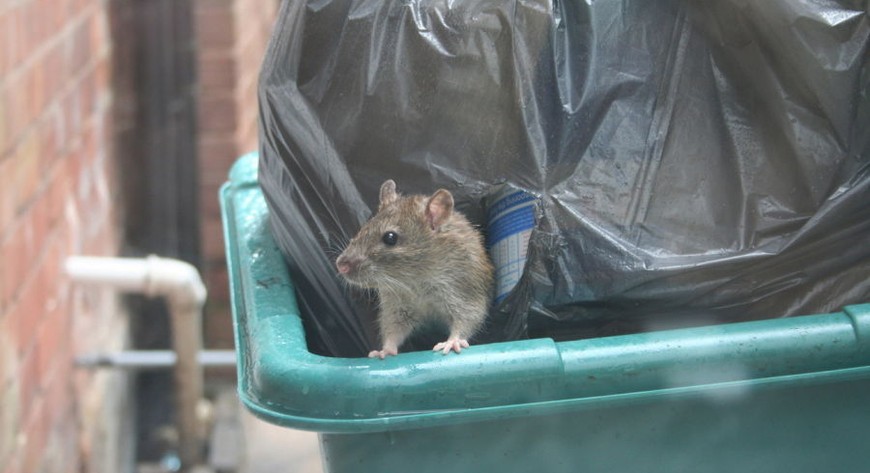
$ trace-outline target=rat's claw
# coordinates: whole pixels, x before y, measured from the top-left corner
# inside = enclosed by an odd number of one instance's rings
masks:
[[[446,341],[437,344],[433,347],[433,351],[441,351],[444,355],[448,354],[452,350],[459,354],[462,350],[462,348],[468,348],[469,344],[467,340],[455,338],[451,338]]]
[[[386,356],[397,355],[398,351],[394,349],[389,348],[385,348],[382,350],[374,350],[368,353],[368,358],[377,358],[384,359]]]

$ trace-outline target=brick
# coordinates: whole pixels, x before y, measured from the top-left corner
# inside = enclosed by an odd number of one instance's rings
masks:
[[[112,91],[111,76],[111,64],[104,55],[101,55],[101,59],[95,63],[94,78],[94,87],[97,92],[98,99],[100,100],[100,104],[103,104],[104,97],[107,102],[108,97]]]
[[[198,76],[199,82],[198,86],[201,93],[207,94],[217,91],[223,91],[233,89],[235,85],[235,65],[234,58],[227,52],[222,52],[216,53],[200,53],[198,61]]]
[[[229,312],[229,286],[226,265],[222,260],[211,260],[204,265],[204,276],[209,295],[205,310],[204,322],[206,343],[209,348],[233,348],[233,337],[231,319]]]
[[[71,185],[72,177],[66,173],[68,166],[68,160],[62,160],[54,165],[51,180],[46,191],[46,200],[48,225],[53,228],[58,225],[63,214],[66,201],[71,197]]]
[[[11,8],[6,11],[7,16],[6,45],[7,51],[8,71],[14,71],[18,65],[22,63],[29,48],[26,38],[23,23],[24,14],[20,6]]]
[[[209,199],[216,199],[218,191],[223,183],[227,181],[230,168],[239,156],[238,154],[221,151],[219,154],[208,155],[204,154],[200,156],[200,173],[199,177],[200,191],[201,195]],[[232,149],[235,147],[227,147]]]
[[[69,34],[65,56],[67,61],[66,68],[68,77],[74,77],[85,68],[93,51],[93,46],[90,42],[90,21],[93,20],[89,17],[84,21],[77,23]]]
[[[0,472],[5,473],[21,473],[21,462],[20,458],[13,457],[9,463],[4,466],[0,466],[0,468],[6,468],[4,469],[0,469]]]
[[[8,44],[10,27],[10,13],[0,5],[0,78],[3,78],[10,71],[12,66],[11,52],[12,45]]]
[[[216,193],[201,190],[199,198],[199,210],[200,216],[203,221],[220,219],[220,205],[219,198]]]
[[[21,429],[19,413],[17,409],[8,408],[0,409],[0,465],[7,465],[12,462],[14,452],[17,446],[17,436]],[[0,405],[4,406],[18,406],[19,402],[17,386],[13,383],[0,383]],[[0,360],[0,363],[5,363],[12,357],[10,356]]]
[[[19,20],[21,23],[21,31],[25,57],[37,50],[41,41],[41,25],[36,3],[35,1],[32,0],[20,3],[19,12],[20,10]]]
[[[35,344],[37,329],[42,318],[42,302],[41,297],[44,295],[36,288],[34,284],[27,284],[25,287],[21,296],[18,301],[14,306],[10,314],[14,336],[20,342],[19,351],[21,355],[26,355],[30,353],[32,348]]]
[[[7,120],[6,133],[10,144],[14,142],[16,138],[21,136],[25,130],[35,118],[35,108],[28,102],[26,94],[26,73],[22,72],[13,80],[9,80],[5,85],[3,92],[7,112]]]
[[[66,314],[59,317],[66,317],[63,321],[65,328],[68,332],[65,339],[67,343],[67,347],[62,347],[62,350],[70,351],[72,346],[71,338],[72,336],[72,326],[73,322],[72,318],[74,314],[72,304],[72,283],[69,277],[62,271],[61,271],[55,294],[55,300],[53,301],[56,306],[56,310],[61,314]],[[59,269],[63,268],[65,260],[69,255],[68,251],[68,233],[63,231],[58,231],[55,238],[53,251],[49,253],[50,257],[55,258]]]
[[[35,240],[43,243],[43,247],[49,247],[50,239],[56,231],[68,190],[68,183],[71,177],[63,175],[61,171],[65,169],[62,163],[58,163],[50,168],[43,170],[41,186],[38,196],[33,202],[27,216],[32,222]]]
[[[15,209],[17,201],[14,186],[8,184],[0,186],[0,240],[10,226],[15,216]],[[12,176],[15,162],[12,158],[8,158],[4,159],[0,156],[0,176]]]
[[[22,275],[31,275],[36,274],[34,266],[35,264],[43,243],[35,233],[36,229],[36,222],[34,213],[22,214],[21,225],[19,229],[20,234],[23,241],[23,252],[24,258],[23,265],[20,269]],[[30,279],[29,276],[26,281]]]
[[[201,95],[198,104],[198,109],[199,131],[208,137],[210,133],[234,133],[236,128],[236,106],[235,102],[231,96],[223,96]]]
[[[82,127],[82,124],[79,118],[81,115],[79,101],[80,97],[75,88],[67,91],[59,100],[60,113],[63,127],[61,137],[66,145],[65,151],[69,152],[74,150],[78,142]]]
[[[245,65],[241,68],[241,72],[239,81],[239,91],[240,95],[238,98],[246,104],[249,110],[257,110],[256,98],[257,99],[258,74],[260,62],[259,57],[258,60],[250,64]],[[252,51],[250,55],[256,55]]]
[[[89,156],[93,155],[96,148],[93,125],[94,118],[99,109],[99,105],[97,99],[97,92],[95,86],[95,77],[93,69],[87,71],[81,82],[79,82],[77,90],[79,97],[78,101],[80,105],[78,118],[83,125],[83,139],[87,140],[83,143],[86,147],[85,151]]]
[[[229,287],[228,273],[226,265],[222,263],[224,260],[222,257],[215,260],[211,260],[206,264],[204,269],[206,286],[210,294],[228,293]]]
[[[41,471],[52,472],[71,472],[79,471],[76,466],[80,460],[78,449],[79,443],[78,437],[82,434],[78,430],[73,420],[67,418],[62,422],[56,422],[52,424],[50,434],[41,463]],[[85,467],[80,470],[85,472]]]
[[[41,59],[41,66],[45,72],[45,80],[43,83],[43,94],[47,102],[50,103],[56,99],[59,95],[60,91],[68,79],[64,74],[64,53],[65,43],[62,41],[52,45]]]
[[[70,0],[70,11],[73,15],[78,14],[86,10],[90,7],[93,7],[97,2],[94,0]]]
[[[44,402],[44,408],[47,412],[47,419],[50,424],[52,432],[57,432],[53,425],[66,423],[74,416],[72,399],[69,395],[72,387],[73,366],[71,358],[65,357],[56,359],[52,370],[47,372],[50,376],[44,384],[43,396]]]
[[[47,409],[43,408],[43,403],[39,402],[33,411],[25,427],[26,439],[26,443],[24,447],[23,468],[23,472],[32,472],[41,471],[41,460],[44,454],[50,430],[49,417]]]
[[[37,135],[32,128],[28,133],[25,134],[14,153],[14,160],[15,166],[13,172],[13,184],[16,190],[17,206],[17,210],[21,210],[33,197],[37,189],[40,182],[40,145]]]
[[[34,243],[31,248],[32,255],[31,266],[36,265],[41,259],[40,257],[46,246],[50,232],[50,228],[48,203],[44,192],[34,200],[26,216],[29,221],[30,230]]]
[[[12,144],[11,125],[11,112],[5,96],[2,79],[0,79],[0,160],[6,157]]]
[[[0,395],[4,404],[0,413],[0,435],[7,431],[8,413],[20,415],[21,422],[15,428],[26,440],[11,447],[13,462],[6,462],[4,450],[0,444],[0,473],[31,473],[35,471],[82,471],[86,469],[76,451],[83,435],[95,436],[88,442],[99,442],[100,432],[111,432],[111,419],[83,419],[84,432],[77,432],[77,417],[72,405],[83,394],[73,387],[71,316],[82,321],[82,334],[99,328],[105,341],[119,336],[117,329],[104,323],[117,315],[103,303],[92,308],[101,315],[88,319],[80,307],[72,307],[69,281],[60,275],[63,259],[81,240],[105,254],[117,251],[117,223],[113,219],[114,204],[104,186],[84,185],[87,195],[75,195],[83,179],[115,177],[103,167],[109,165],[107,131],[112,124],[108,111],[111,76],[105,2],[94,0],[0,0],[0,173],[8,184],[0,188],[0,303],[0,333],[12,340],[3,340],[0,349],[4,369],[13,359],[13,374],[0,373]],[[84,197],[78,208],[69,201]]]
[[[84,242],[83,250],[87,254],[101,255],[109,253],[116,246],[115,241],[115,234],[110,230],[109,226],[104,224],[107,222],[104,218],[101,225],[94,225],[90,230],[89,238]]]
[[[81,92],[83,95],[83,102],[86,106],[85,111],[86,116],[85,119],[90,120],[96,116],[106,112],[106,106],[109,92],[108,75],[108,66],[106,61],[101,59],[90,64],[86,70],[86,74],[83,78]]]
[[[202,247],[201,251],[203,259],[210,260],[219,259],[223,257],[225,253],[221,224],[219,220],[212,219],[208,220],[204,219],[202,223],[203,228],[202,232],[203,234],[201,239]]]
[[[232,4],[226,1],[208,1],[198,0],[194,9],[194,23],[197,37],[197,41],[201,51],[229,50],[234,46],[234,22]]]
[[[259,2],[248,0],[199,0],[196,4],[197,11],[196,20],[200,50],[200,75],[202,82],[199,108],[200,126],[199,152],[200,204],[202,212],[202,248],[206,277],[210,292],[206,321],[206,335],[209,343],[232,344],[228,321],[228,293],[226,281],[221,282],[221,271],[225,271],[224,254],[217,202],[213,197],[218,186],[225,182],[228,170],[239,154],[256,148],[258,141],[257,114],[257,76],[274,18],[274,9]],[[232,9],[232,33],[213,31],[221,26],[221,22],[213,20],[211,25],[205,24],[207,15],[219,16],[227,9]],[[225,43],[233,35],[231,47]]]
[[[245,153],[257,150],[258,144],[258,126],[255,114],[252,112],[246,119],[242,121],[236,136],[239,149]]]
[[[27,83],[27,97],[32,108],[32,113],[34,118],[38,118],[45,110],[47,101],[45,84],[46,82],[46,71],[42,62],[43,55],[34,66],[29,69]]]
[[[29,356],[25,356],[22,360],[19,381],[19,392],[20,406],[19,410],[23,419],[29,419],[32,415],[36,407],[34,402],[39,392],[40,373],[38,372],[36,358],[33,354],[29,354]]]
[[[75,147],[69,151],[63,159],[64,164],[67,175],[70,176],[70,180],[69,201],[74,204],[80,193],[79,188],[83,185],[84,161],[84,153],[82,152],[81,139],[79,136]]]
[[[38,316],[40,288],[33,287],[32,281],[37,273],[36,259],[42,243],[34,238],[34,227],[35,223],[32,215],[28,215],[16,224],[1,246],[4,261],[3,268],[7,271],[4,280],[11,281],[12,293],[8,300],[14,300],[14,296],[17,295],[19,315],[24,316],[29,314]],[[29,340],[34,333],[33,326],[25,320],[17,325],[21,340]]]
[[[44,21],[41,13],[38,8],[38,2],[34,0],[21,3],[22,13],[21,19],[23,22],[23,31],[28,54],[30,54],[38,48],[43,39],[45,32],[43,26]]]
[[[47,29],[49,35],[56,34],[62,27],[65,19],[67,18],[65,10],[66,5],[64,0],[38,0],[39,6],[39,12],[42,17]]]
[[[87,68],[82,71],[81,79],[76,83],[76,87],[74,93],[78,94],[77,101],[78,105],[76,119],[83,124],[83,128],[87,128],[93,116],[98,109],[97,94],[95,88],[95,76],[93,68]]]
[[[81,142],[82,164],[83,167],[89,167],[97,153],[98,147],[104,144],[99,139],[98,135],[102,131],[92,119],[94,110],[92,110],[87,113],[82,113],[80,120],[83,125],[80,131]],[[80,89],[82,99],[81,104],[89,101],[92,97],[92,88],[85,86]]]
[[[55,111],[53,111],[47,115],[46,119],[40,121],[36,129],[36,139],[40,146],[39,161],[39,167],[43,175],[54,166],[55,162],[60,155],[60,145],[54,120]]]
[[[52,156],[47,160],[54,160],[63,157],[70,145],[69,134],[66,129],[66,119],[60,99],[62,95],[58,89],[55,93],[52,105],[45,116],[44,126],[51,129],[45,132],[50,135],[52,139],[46,142],[49,144],[54,144],[53,148],[47,146],[46,153]]]
[[[0,329],[3,329],[3,320],[2,315],[5,313],[7,305],[11,305],[11,301],[6,299],[5,295],[7,291],[12,292],[11,288],[7,290],[7,284],[12,284],[6,282],[7,277],[5,271],[0,270]],[[1,378],[0,382],[2,382]]]
[[[204,321],[204,333],[206,346],[210,349],[232,349],[234,346],[234,336],[231,324],[226,322],[232,319],[229,313],[228,304],[226,299],[215,299],[208,302],[206,307]]]
[[[3,259],[3,263],[0,267],[0,298],[0,309],[5,313],[13,303],[16,297],[18,289],[21,283],[19,275],[15,273],[11,266],[17,263],[9,258],[15,258],[14,253],[6,249],[12,245],[11,237],[7,237],[5,241],[0,241],[0,255]],[[15,326],[7,321],[10,329],[15,328]]]
[[[89,39],[89,43],[93,49],[93,53],[97,53],[101,56],[107,52],[109,43],[108,38],[108,24],[105,12],[97,11],[96,13],[89,16],[87,24]]]
[[[232,165],[240,154],[235,145],[235,140],[230,136],[221,136],[223,137],[208,139],[204,138],[199,140],[198,147],[198,157],[200,173],[199,180],[201,186],[211,186],[215,189],[227,180],[229,170]],[[201,195],[205,195],[204,191]],[[216,192],[211,194],[216,195]]]
[[[45,303],[46,313],[36,343],[37,369],[42,373],[48,373],[59,363],[64,370],[70,362],[60,355],[65,353],[65,348],[68,344],[66,338],[69,334],[70,328],[68,314],[58,311],[59,304],[57,295],[53,294]],[[55,276],[55,281],[59,280]]]
[[[6,402],[7,399],[17,399],[17,390],[13,393],[9,393],[3,390],[10,387],[18,377],[19,367],[19,360],[17,348],[18,341],[13,337],[14,333],[10,326],[10,318],[6,317],[0,316],[0,400],[0,404],[5,406],[14,404]]]
[[[4,274],[3,278],[4,284],[2,298],[6,303],[5,305],[11,304],[16,297],[22,285],[24,279],[29,272],[26,263],[27,259],[23,233],[19,230],[20,225],[17,225],[0,243],[0,253],[3,263],[0,267],[0,271]]]

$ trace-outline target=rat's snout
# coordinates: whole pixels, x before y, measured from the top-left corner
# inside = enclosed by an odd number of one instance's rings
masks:
[[[356,271],[360,264],[362,260],[361,258],[351,257],[345,254],[341,254],[336,261],[336,266],[340,274],[344,275],[348,275]]]

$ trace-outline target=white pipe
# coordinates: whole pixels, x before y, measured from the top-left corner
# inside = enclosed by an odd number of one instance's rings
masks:
[[[74,281],[87,284],[94,284],[112,287],[120,291],[141,293],[151,297],[165,297],[173,304],[200,306],[204,304],[207,292],[196,268],[186,262],[151,255],[145,258],[122,258],[73,256],[66,259],[65,266],[66,272]]]
[[[109,287],[119,291],[141,293],[151,297],[163,297],[168,302],[174,350],[176,354],[174,373],[177,409],[177,423],[179,438],[179,456],[185,471],[202,462],[202,443],[200,423],[197,413],[197,407],[203,397],[203,372],[197,358],[203,344],[201,330],[202,310],[207,294],[197,269],[183,261],[152,256],[143,259],[129,258],[95,257],[72,256],[66,259],[65,266],[66,271],[73,281]]]
[[[146,292],[148,277],[148,264],[146,259],[88,257],[79,256],[68,257],[65,263],[66,272],[74,281],[87,284],[108,285],[121,291]]]

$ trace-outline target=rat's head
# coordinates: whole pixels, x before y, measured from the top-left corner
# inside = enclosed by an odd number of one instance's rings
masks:
[[[453,212],[453,196],[442,188],[430,196],[417,196],[403,197],[396,192],[396,183],[388,179],[381,186],[378,212],[364,225],[337,259],[336,264],[339,274],[352,284],[366,288],[377,288],[393,281],[402,281],[411,278],[419,278],[431,264],[432,259],[438,257],[437,249],[433,245],[434,237]]]

